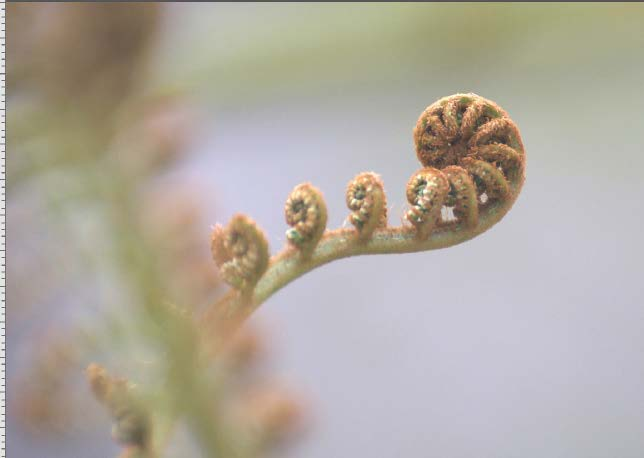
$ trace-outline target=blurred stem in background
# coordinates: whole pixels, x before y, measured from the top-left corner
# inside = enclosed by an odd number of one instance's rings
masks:
[[[183,417],[206,456],[249,457],[259,455],[262,444],[231,419],[230,408],[243,393],[232,393],[228,385],[235,385],[235,372],[228,372],[223,360],[209,361],[202,350],[203,341],[192,315],[212,295],[217,284],[212,263],[202,272],[203,256],[209,256],[207,240],[194,235],[194,220],[174,221],[163,192],[152,199],[160,200],[164,220],[145,220],[150,201],[143,198],[153,180],[175,161],[186,141],[179,138],[182,119],[161,118],[161,124],[155,128],[156,115],[181,104],[179,95],[145,93],[146,67],[161,26],[161,4],[125,4],[9,5],[9,56],[12,64],[8,82],[12,112],[10,120],[9,195],[13,202],[20,202],[34,190],[50,219],[66,218],[87,207],[98,209],[100,228],[108,240],[80,250],[88,258],[82,261],[101,276],[107,265],[117,274],[106,286],[119,292],[104,297],[100,289],[88,295],[110,320],[82,331],[87,337],[69,346],[82,345],[78,363],[100,354],[110,355],[118,345],[124,347],[126,362],[140,367],[139,354],[127,346],[134,344],[155,361],[153,365],[134,368],[135,378],[143,376],[143,383],[134,387],[126,380],[112,377],[96,365],[88,373],[93,390],[115,418],[114,438],[125,446],[123,456],[160,456],[168,443],[174,424]],[[23,413],[33,412],[34,400],[45,405],[51,393],[45,393],[36,378],[22,396]],[[61,261],[63,269],[74,261],[71,250],[65,250]],[[193,246],[177,239],[196,239],[200,248],[195,257]],[[63,377],[55,366],[50,377]],[[190,207],[193,202],[179,202]]]

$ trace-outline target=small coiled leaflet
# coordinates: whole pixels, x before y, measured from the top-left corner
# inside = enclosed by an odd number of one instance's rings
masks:
[[[432,230],[440,220],[441,216],[441,209],[449,191],[450,187],[447,177],[440,171],[434,168],[429,167],[420,170],[413,175],[407,184],[406,193],[407,200],[411,205],[405,216],[408,221],[414,226],[421,237],[427,237]]]
[[[375,229],[381,227],[386,227],[387,223],[387,208],[386,197],[383,184],[381,178],[376,174],[372,172],[365,172],[358,175],[348,183],[346,194],[346,203],[348,207],[352,212],[349,217],[349,221],[355,226],[358,233],[359,238],[363,240],[369,238]]]
[[[295,187],[288,197],[285,206],[285,216],[286,222],[291,228],[287,230],[286,235],[288,242],[299,250],[304,254],[309,254],[315,247],[325,231],[327,222],[327,208],[322,193],[310,183],[304,183]]]
[[[253,287],[268,267],[269,259],[268,243],[264,234],[252,219],[242,214],[236,214],[225,228],[218,224],[212,232],[211,247],[213,257],[220,270],[221,277],[233,287],[239,290],[247,290]]]

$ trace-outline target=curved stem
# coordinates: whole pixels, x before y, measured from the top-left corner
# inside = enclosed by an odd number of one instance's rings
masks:
[[[326,232],[312,253],[307,258],[296,248],[287,247],[271,259],[268,269],[252,291],[244,293],[236,290],[232,290],[208,309],[203,322],[208,333],[216,326],[226,323],[226,331],[232,331],[241,323],[257,308],[275,293],[293,280],[320,266],[335,260],[360,255],[420,252],[448,247],[464,242],[484,232],[498,222],[509,210],[514,202],[522,183],[514,183],[511,187],[511,198],[505,201],[499,201],[483,207],[477,226],[471,229],[462,224],[447,224],[437,227],[427,239],[419,239],[414,227],[389,227],[376,230],[369,240],[360,240],[355,229],[338,229]]]

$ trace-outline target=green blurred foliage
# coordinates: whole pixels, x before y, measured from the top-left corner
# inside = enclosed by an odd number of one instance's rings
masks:
[[[404,79],[404,84],[431,83],[434,75],[461,72],[481,77],[500,71],[513,73],[528,72],[546,73],[559,69],[595,70],[598,59],[608,61],[630,53],[639,54],[644,44],[644,7],[640,4],[485,4],[436,4],[350,4],[201,5],[197,7],[175,4],[170,33],[166,35],[157,78],[162,87],[180,87],[203,94],[210,94],[218,103],[285,92],[309,91],[339,83],[352,83],[358,87],[392,84]]]

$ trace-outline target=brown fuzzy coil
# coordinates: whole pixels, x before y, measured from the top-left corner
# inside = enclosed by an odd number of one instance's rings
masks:
[[[438,216],[443,206],[451,208],[458,222],[472,228],[478,223],[479,208],[491,202],[510,198],[511,182],[517,190],[524,180],[525,162],[525,153],[519,130],[505,111],[493,102],[474,94],[457,94],[439,100],[427,108],[421,115],[414,130],[414,135],[417,157],[425,168],[413,176],[408,186],[408,200],[412,206],[405,217],[426,236],[433,226],[441,222]],[[432,179],[440,181],[441,185],[434,189],[418,183],[433,183]],[[447,194],[442,196],[445,181],[449,184]]]
[[[387,208],[386,197],[383,184],[381,178],[376,174],[372,172],[366,172],[360,174],[350,181],[347,187],[346,196],[346,201],[348,208],[353,211],[349,217],[349,221],[356,227],[360,238],[368,238],[377,227],[386,227],[387,223]]]
[[[269,255],[268,243],[262,230],[258,228],[253,220],[242,214],[236,214],[225,228],[218,224],[213,230],[211,247],[214,260],[219,268],[222,278],[236,289],[245,290],[253,287],[268,267]]]
[[[285,206],[285,217],[287,224],[292,227],[286,232],[288,242],[303,252],[308,253],[312,251],[318,243],[326,228],[327,218],[327,211],[326,204],[321,192],[309,183],[304,183],[295,187],[287,199]]]

